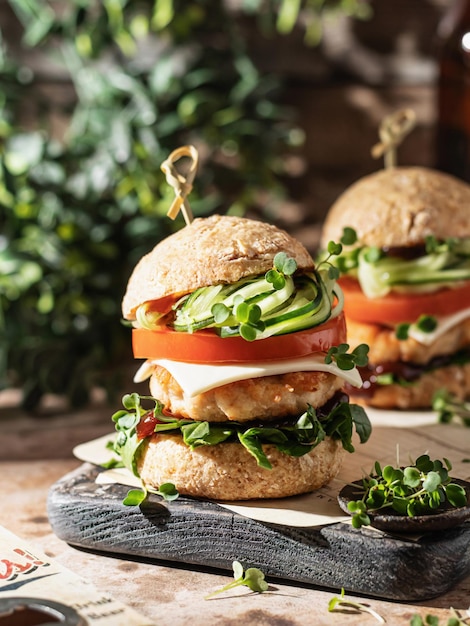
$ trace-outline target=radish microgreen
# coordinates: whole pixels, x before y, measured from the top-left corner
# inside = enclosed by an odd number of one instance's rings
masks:
[[[138,506],[147,498],[148,494],[147,490],[144,488],[142,489],[135,489],[129,490],[126,496],[122,502],[123,505],[128,506]]]
[[[339,597],[335,596],[329,601],[328,608],[328,612],[338,612],[345,609],[351,609],[355,612],[360,613],[367,613],[374,617],[378,622],[383,624],[387,622],[383,617],[370,607],[370,605],[364,603],[351,600],[345,599],[345,592],[343,587]]]
[[[350,246],[357,242],[357,235],[355,230],[350,227],[345,227],[339,242],[329,241],[326,250],[327,254],[325,258],[320,258],[318,265],[324,264],[328,265],[328,277],[332,280],[337,280],[342,272],[346,272],[349,264],[348,258],[351,253],[347,253],[346,258],[343,258],[343,246]],[[332,257],[337,257],[333,262],[331,261]]]
[[[437,320],[434,316],[422,314],[414,324],[406,323],[402,323],[398,324],[395,330],[395,334],[398,340],[404,340],[408,339],[409,335],[409,331],[414,328],[424,333],[431,333],[437,328],[438,324]]]
[[[470,626],[470,608],[466,612],[465,610],[466,616],[452,608],[450,610],[452,615],[448,619],[446,623],[442,623],[442,626]],[[412,616],[410,622],[410,626],[438,626],[441,624],[440,619],[436,616],[429,614],[425,616],[424,620],[418,613]]]
[[[232,566],[233,570],[234,580],[220,589],[213,592],[205,597],[206,600],[239,586],[246,586],[255,592],[261,593],[268,590],[269,586],[265,579],[265,574],[260,569],[251,567],[244,571],[242,564],[237,561],[233,561]]]
[[[342,343],[337,346],[334,346],[329,349],[324,359],[326,364],[329,364],[335,361],[338,367],[342,370],[350,370],[357,366],[366,366],[368,362],[368,356],[369,346],[366,344],[361,344],[349,353],[348,352],[350,346],[346,343]]]
[[[160,485],[158,490],[147,488],[143,485],[141,489],[132,489],[131,488],[122,502],[123,505],[130,506],[139,506],[147,497],[149,492],[161,496],[166,501],[173,501],[179,497],[179,493],[174,484],[167,482]]]
[[[362,479],[362,499],[352,500],[348,503],[348,509],[352,515],[352,527],[357,528],[369,525],[371,521],[368,515],[390,509],[401,515],[410,517],[429,514],[437,509],[445,502],[456,508],[467,505],[467,494],[463,487],[453,482],[449,475],[452,466],[448,459],[431,461],[429,455],[425,454],[417,458],[415,463],[404,468],[387,465],[382,468],[379,462],[375,462],[373,475],[368,475]]]
[[[287,276],[292,276],[297,269],[297,264],[295,260],[283,252],[280,252],[275,255],[273,262],[274,267],[265,274],[265,278],[267,282],[271,283],[276,290],[280,290],[284,287]]]

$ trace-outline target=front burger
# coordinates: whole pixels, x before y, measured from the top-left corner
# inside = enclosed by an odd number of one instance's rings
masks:
[[[371,174],[359,180],[344,192],[330,209],[324,224],[321,244],[324,249],[330,239],[340,238],[346,232],[350,239],[339,260],[339,269],[343,272],[339,282],[344,292],[349,341],[352,346],[365,341],[370,346],[369,365],[361,371],[364,383],[361,390],[351,389],[353,395],[361,397],[364,403],[381,408],[429,408],[437,391],[445,390],[461,401],[470,393],[470,186],[451,176],[431,169],[419,167],[394,167]]]
[[[115,447],[126,464],[150,491],[171,482],[181,494],[219,500],[236,500],[283,497],[312,491],[328,483],[340,470],[344,450],[354,452],[352,441],[354,429],[363,443],[370,434],[370,423],[362,407],[350,405],[342,385],[360,386],[362,382],[356,366],[342,369],[328,353],[347,339],[341,294],[327,268],[317,268],[304,246],[283,231],[267,223],[238,217],[216,215],[197,219],[162,241],[138,263],[130,277],[122,305],[124,319],[132,322],[134,357],[144,360],[135,377],[136,383],[149,379],[151,408],[143,409],[138,400],[134,414],[122,410],[113,416],[118,434]]]

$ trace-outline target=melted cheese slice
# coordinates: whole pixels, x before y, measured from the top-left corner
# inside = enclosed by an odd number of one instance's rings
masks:
[[[324,355],[312,355],[304,358],[281,361],[275,361],[252,364],[234,364],[228,365],[192,364],[164,359],[150,360],[143,364],[134,377],[134,382],[141,382],[150,376],[154,365],[159,365],[165,368],[172,375],[188,396],[192,397],[223,385],[241,380],[305,371],[320,371],[330,373],[343,379],[358,388],[362,386],[362,379],[357,369],[342,370],[334,363],[328,364],[324,363]]]
[[[412,324],[409,329],[408,335],[419,343],[428,346],[435,342],[439,338],[455,326],[467,319],[470,318],[470,308],[467,308],[454,314],[446,316],[436,316],[437,326],[435,330],[427,333],[421,331]]]

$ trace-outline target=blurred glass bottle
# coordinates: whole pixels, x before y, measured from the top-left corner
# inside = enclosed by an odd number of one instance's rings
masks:
[[[438,76],[438,103],[437,138],[437,168],[470,182],[470,0],[454,0],[440,25],[438,34],[440,41]]]

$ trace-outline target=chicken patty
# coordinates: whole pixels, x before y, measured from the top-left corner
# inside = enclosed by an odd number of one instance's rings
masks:
[[[165,368],[156,365],[150,380],[150,391],[153,397],[158,398],[172,414],[199,421],[220,422],[229,420],[243,422],[258,420],[268,421],[303,413],[309,404],[315,407],[319,407],[326,403],[343,384],[343,380],[332,374],[324,372],[302,372],[248,379],[227,384],[192,397],[187,396],[179,384]]]
[[[369,344],[369,361],[375,364],[400,361],[424,365],[436,356],[451,355],[464,348],[470,347],[470,318],[448,330],[430,345],[424,345],[411,338],[400,340],[396,337],[394,329],[379,325],[358,323],[348,319],[348,340],[352,348],[362,343]]]

